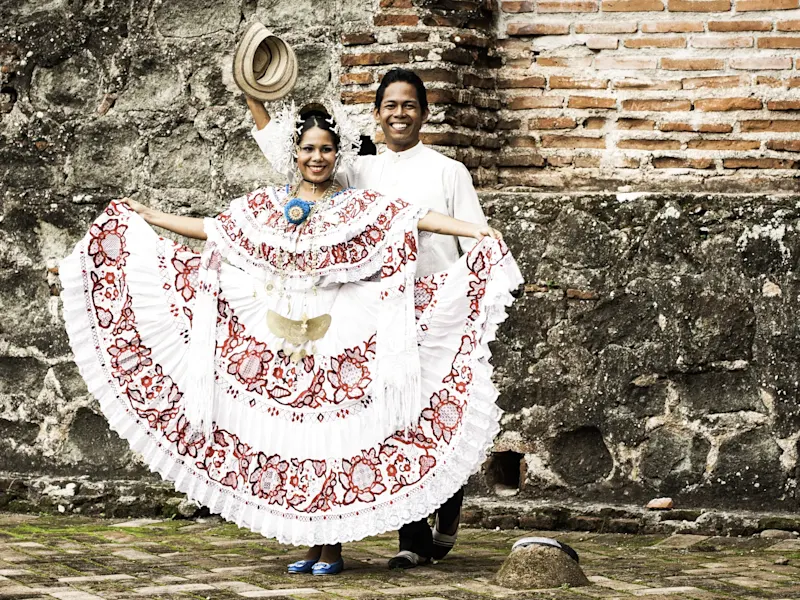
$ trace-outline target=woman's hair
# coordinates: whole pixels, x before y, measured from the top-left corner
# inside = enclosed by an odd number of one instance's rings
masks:
[[[400,82],[408,83],[415,88],[418,102],[422,113],[425,113],[428,109],[428,104],[426,88],[421,78],[413,71],[407,69],[397,68],[393,68],[385,74],[376,92],[375,103],[375,108],[379,110],[385,94],[386,89],[393,83]]]
[[[316,108],[312,108],[300,114],[297,124],[297,143],[299,144],[304,134],[311,129],[315,128],[319,128],[330,133],[337,151],[340,145],[340,139],[335,130],[335,123],[332,117],[322,110]]]

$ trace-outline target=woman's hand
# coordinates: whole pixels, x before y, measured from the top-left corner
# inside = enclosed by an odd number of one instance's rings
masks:
[[[481,226],[476,226],[472,235],[476,240],[480,240],[487,236],[497,240],[502,240],[502,234],[497,230],[487,225]]]
[[[139,202],[127,197],[120,200],[126,203],[132,210],[142,217],[145,221],[149,223],[151,218],[155,211],[149,207],[144,205]]]

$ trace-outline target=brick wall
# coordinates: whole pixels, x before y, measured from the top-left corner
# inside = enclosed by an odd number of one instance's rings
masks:
[[[343,99],[349,103],[369,103],[381,73],[394,64],[404,64],[420,71],[431,86],[435,109],[431,125],[425,129],[425,141],[446,147],[470,167],[479,185],[522,186],[556,190],[626,188],[730,191],[795,189],[800,139],[800,0],[558,0],[482,2],[427,2],[423,0],[382,0],[372,29],[343,37]]]
[[[465,163],[472,172],[476,185],[485,186],[496,184],[498,155],[502,142],[497,133],[499,102],[496,90],[495,73],[502,63],[495,51],[494,26],[497,18],[495,4],[492,0],[453,1],[449,0],[381,0],[372,27],[343,34],[341,40],[344,48],[341,58],[342,101],[347,104],[359,104],[366,110],[371,107],[381,76],[394,65],[414,69],[426,83],[432,115],[421,136],[425,143],[436,146]],[[377,141],[383,141],[379,131]]]

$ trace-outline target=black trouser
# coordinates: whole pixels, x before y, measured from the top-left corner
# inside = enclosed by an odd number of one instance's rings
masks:
[[[400,550],[408,550],[426,558],[432,557],[433,545],[432,530],[425,518],[402,526],[399,531],[399,544]],[[459,517],[463,500],[463,488],[457,492],[436,511],[441,532],[449,532],[456,521]]]

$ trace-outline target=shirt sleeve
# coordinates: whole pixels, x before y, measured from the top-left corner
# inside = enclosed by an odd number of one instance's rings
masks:
[[[463,164],[456,163],[448,187],[448,203],[451,209],[451,213],[454,218],[473,223],[483,225],[487,223],[469,172]],[[477,241],[473,238],[458,237],[458,242],[462,252],[468,252]]]

